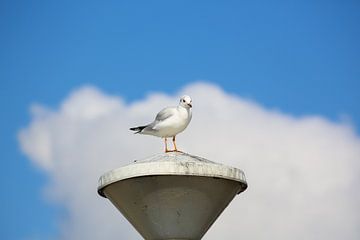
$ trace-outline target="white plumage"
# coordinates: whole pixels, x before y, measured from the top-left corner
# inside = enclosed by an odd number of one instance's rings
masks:
[[[173,138],[174,150],[170,151],[178,151],[176,145],[175,137],[179,133],[185,130],[191,120],[192,116],[191,107],[192,109],[192,99],[186,95],[181,98],[178,106],[174,107],[169,107],[165,108],[159,112],[156,116],[155,120],[151,123],[147,125],[131,128],[130,129],[140,134],[151,135],[164,138],[165,144],[165,152],[170,152],[167,147],[167,138],[171,137]]]

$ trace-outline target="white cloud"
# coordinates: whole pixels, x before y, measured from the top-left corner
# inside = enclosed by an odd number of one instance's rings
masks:
[[[153,94],[144,99],[128,105],[119,97],[110,96],[93,87],[84,87],[75,91],[63,101],[60,108],[53,110],[38,106],[32,106],[32,123],[20,132],[19,139],[23,151],[32,161],[49,175],[50,182],[46,190],[52,199],[66,208],[68,214],[60,219],[61,225],[61,239],[142,239],[108,201],[98,196],[96,192],[98,177],[107,171],[163,150],[162,140],[152,137],[131,134],[128,128],[138,124],[150,122],[158,110],[165,106],[177,104],[179,95],[186,93],[192,96],[194,104],[192,123],[184,133],[178,136],[178,146],[187,152],[243,169],[247,177],[249,187],[247,191],[237,196],[205,236],[204,239],[308,239],[360,239],[360,195],[358,189],[360,182],[360,140],[351,127],[344,123],[334,123],[320,116],[311,116],[299,118],[266,108],[254,102],[226,93],[216,86],[204,83],[198,83],[187,86],[175,96],[160,94]]]

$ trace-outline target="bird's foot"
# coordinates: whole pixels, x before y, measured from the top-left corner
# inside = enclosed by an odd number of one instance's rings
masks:
[[[176,149],[174,150],[165,150],[165,153],[171,152],[175,152],[184,153],[181,151]]]

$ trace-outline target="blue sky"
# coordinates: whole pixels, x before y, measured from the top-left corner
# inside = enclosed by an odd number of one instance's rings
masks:
[[[141,98],[152,92],[161,92],[173,93],[188,83],[200,80],[216,83],[228,92],[252,99],[265,106],[298,116],[310,114],[322,115],[334,121],[350,120],[358,132],[360,128],[360,27],[360,3],[356,1],[302,1],[297,3],[288,1],[229,1],[222,3],[214,1],[167,1],[122,3],[118,1],[33,1],[5,1],[0,2],[0,105],[3,113],[0,119],[0,142],[3,165],[0,177],[2,188],[0,211],[0,239],[23,239],[29,236],[57,236],[56,216],[65,214],[62,209],[44,201],[42,189],[46,183],[46,176],[34,166],[20,153],[17,137],[18,131],[30,122],[29,107],[31,103],[40,103],[55,108],[70,91],[84,85],[94,85],[108,93],[122,96],[129,102]]]

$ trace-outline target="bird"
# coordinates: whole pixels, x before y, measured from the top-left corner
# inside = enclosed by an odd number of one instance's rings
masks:
[[[165,153],[170,152],[182,152],[177,149],[176,142],[176,135],[184,131],[190,122],[192,117],[192,100],[189,95],[185,95],[180,98],[178,106],[174,107],[167,107],[163,109],[156,115],[155,120],[151,123],[146,125],[134,127],[130,128],[130,130],[135,131],[135,134],[139,134],[150,135],[163,138],[165,145]],[[167,138],[172,138],[173,145],[174,149],[169,151],[167,144]]]

